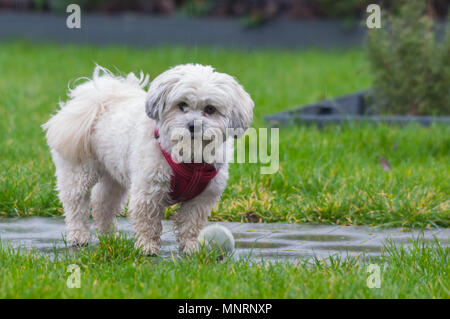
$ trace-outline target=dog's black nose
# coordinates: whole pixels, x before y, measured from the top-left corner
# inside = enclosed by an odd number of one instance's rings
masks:
[[[188,123],[188,128],[191,134],[193,134],[195,129],[195,126],[193,121]]]

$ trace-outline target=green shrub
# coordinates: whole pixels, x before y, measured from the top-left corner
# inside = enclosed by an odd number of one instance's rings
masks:
[[[442,39],[438,39],[436,30],[438,29],[431,15],[427,10],[427,2],[422,0],[402,1],[397,13],[388,12],[386,15],[382,14],[382,27],[378,29],[370,29],[368,39],[368,53],[374,79],[374,95],[379,112],[389,114],[434,115],[450,114],[450,32],[448,24]]]

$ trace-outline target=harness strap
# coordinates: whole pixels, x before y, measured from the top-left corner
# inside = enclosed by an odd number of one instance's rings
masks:
[[[212,164],[204,163],[176,163],[169,154],[164,149],[163,150],[159,142],[160,149],[166,161],[172,169],[171,184],[171,189],[170,196],[173,202],[176,203],[189,200],[197,196],[202,193],[212,179],[217,175],[218,171]],[[154,134],[155,138],[159,139],[159,133],[157,129],[155,129]]]

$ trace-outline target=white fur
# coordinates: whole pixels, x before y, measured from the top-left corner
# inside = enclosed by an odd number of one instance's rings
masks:
[[[98,66],[94,70],[93,78],[69,91],[69,101],[60,104],[60,110],[43,126],[56,168],[57,188],[64,210],[69,242],[78,245],[87,244],[90,238],[89,224],[90,208],[97,231],[102,234],[115,231],[115,214],[121,213],[129,196],[129,215],[136,232],[136,245],[146,253],[157,254],[160,246],[161,222],[165,207],[171,204],[168,195],[170,191],[171,169],[162,155],[158,143],[169,153],[174,145],[170,137],[175,128],[185,128],[190,121],[200,121],[203,128],[218,128],[223,132],[230,127],[247,129],[252,119],[253,100],[231,76],[214,71],[212,67],[188,63],[170,69],[154,79],[147,93],[148,76],[141,74],[139,79],[131,72],[126,78],[117,76]],[[228,177],[228,163],[214,163],[219,172],[200,195],[180,205],[175,224],[180,250],[187,252],[197,248],[197,237],[211,211],[225,188]],[[208,116],[203,112],[205,105],[214,105],[219,112]],[[228,139],[222,146],[225,154],[232,154],[232,140]],[[181,100],[189,105],[182,112],[178,106]],[[159,129],[160,139],[156,140],[154,136],[155,126]]]

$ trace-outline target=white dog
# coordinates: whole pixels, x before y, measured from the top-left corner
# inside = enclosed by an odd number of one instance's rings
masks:
[[[200,163],[177,163],[171,156],[175,143],[171,137],[175,129],[188,129],[193,139],[197,129],[193,123],[200,123],[202,129],[216,128],[226,136],[221,146],[226,153],[232,154],[232,138],[227,138],[225,133],[228,128],[241,128],[241,134],[248,128],[252,120],[254,103],[248,94],[234,78],[226,74],[216,72],[212,67],[195,64],[178,65],[161,74],[152,81],[147,92],[148,77],[141,74],[139,79],[131,72],[126,78],[115,76],[97,65],[92,78],[69,92],[69,101],[61,104],[61,109],[43,126],[56,168],[57,188],[64,210],[69,242],[76,245],[86,245],[90,238],[90,209],[97,232],[103,234],[115,231],[115,215],[121,212],[129,197],[128,212],[136,232],[136,246],[149,254],[157,254],[160,247],[161,223],[166,206],[181,202],[176,218],[175,229],[180,250],[186,253],[196,249],[198,235],[209,215],[225,188],[228,177],[228,162]]]

